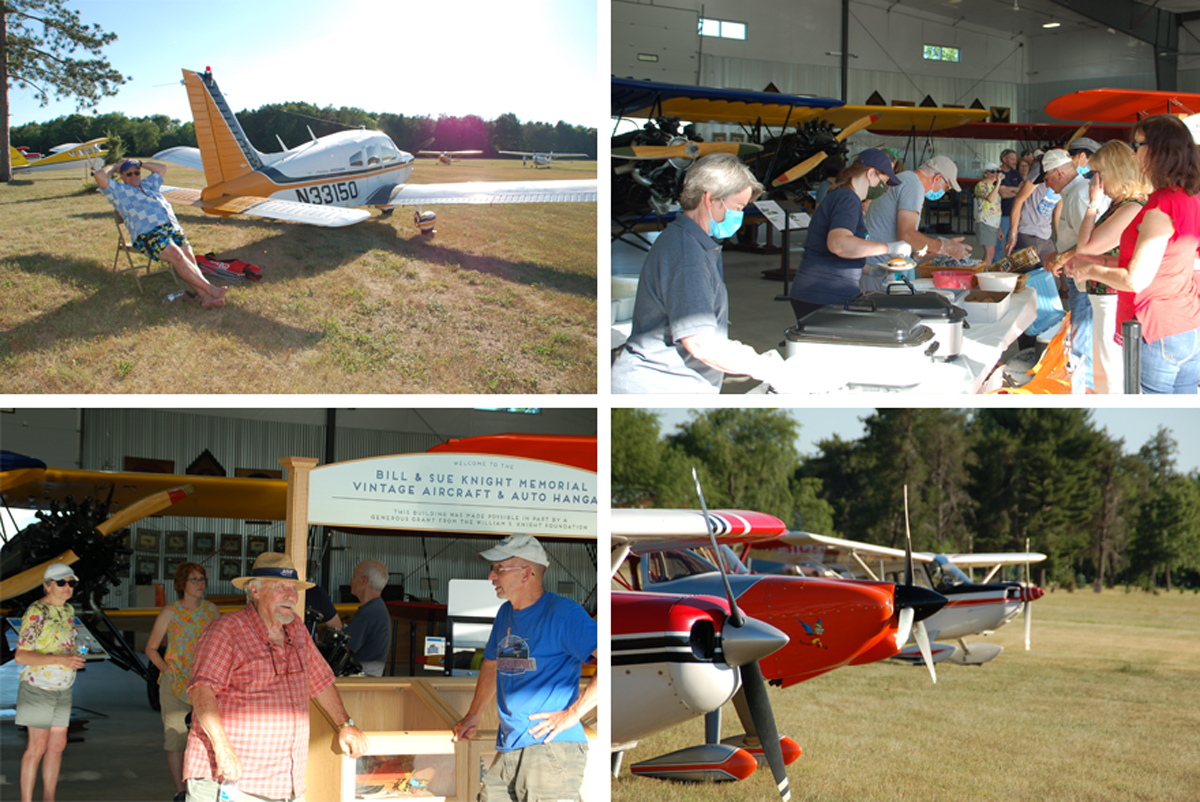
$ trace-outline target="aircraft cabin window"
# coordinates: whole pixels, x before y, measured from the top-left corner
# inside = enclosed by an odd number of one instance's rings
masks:
[[[649,572],[650,583],[669,581],[689,576],[711,573],[716,570],[714,565],[690,552],[676,551],[669,551],[654,554],[651,568]]]
[[[367,147],[367,162],[368,166],[380,164],[379,148],[375,145],[371,145]]]
[[[358,151],[350,157],[350,165],[353,167],[363,167],[363,151]]]
[[[395,160],[400,157],[399,150],[389,141],[384,143],[381,147],[383,154],[383,161],[387,162]]]

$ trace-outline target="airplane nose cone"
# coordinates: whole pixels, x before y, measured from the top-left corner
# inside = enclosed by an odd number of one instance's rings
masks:
[[[1031,602],[1039,599],[1043,597],[1045,592],[1042,588],[1035,586],[1021,587],[1020,597],[1022,602]]]
[[[789,638],[784,632],[769,624],[752,618],[745,618],[742,627],[735,627],[727,621],[722,630],[722,647],[726,664],[732,667],[738,667],[761,659],[780,649],[788,643]]]
[[[896,585],[895,592],[895,607],[898,609],[907,607],[914,609],[914,621],[921,621],[931,616],[940,610],[948,601],[943,595],[927,588],[918,586]]]

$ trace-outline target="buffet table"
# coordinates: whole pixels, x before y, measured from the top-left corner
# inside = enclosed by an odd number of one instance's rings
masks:
[[[984,383],[1006,349],[1037,317],[1038,296],[1035,290],[1028,288],[1012,295],[1009,311],[997,321],[988,323],[971,322],[969,328],[964,331],[962,353],[950,360],[940,361],[931,359],[917,371],[901,366],[888,373],[887,369],[867,383],[853,377],[845,359],[830,359],[817,363],[800,353],[787,360],[788,366],[795,365],[796,378],[794,389],[798,392],[818,394],[846,394],[887,392],[961,394],[974,394],[984,390]],[[764,384],[754,392],[768,392]]]

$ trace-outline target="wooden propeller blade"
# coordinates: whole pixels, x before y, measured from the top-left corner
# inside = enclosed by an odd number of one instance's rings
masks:
[[[153,514],[182,500],[194,492],[194,485],[188,484],[180,487],[159,492],[142,499],[115,514],[100,524],[96,529],[104,536],[110,534]]]
[[[714,153],[730,153],[743,158],[762,150],[762,145],[748,143],[726,142],[705,143],[688,142],[677,145],[667,146],[638,146],[614,148],[611,157],[634,160],[659,160],[671,158],[684,158],[693,159]]]
[[[1091,122],[1087,122],[1082,125],[1068,138],[1067,142],[1068,144],[1072,141],[1082,136],[1087,131],[1091,124]]]
[[[57,562],[72,566],[79,558],[73,550],[69,550],[35,567],[33,567],[0,582],[0,601],[7,600],[25,593],[42,584],[44,573],[49,564]]]
[[[777,187],[798,179],[817,167],[828,155],[824,152],[820,152],[796,165],[772,181],[772,186]],[[841,142],[853,134],[867,127],[879,119],[879,115],[868,115],[843,128],[836,136],[836,141]]]

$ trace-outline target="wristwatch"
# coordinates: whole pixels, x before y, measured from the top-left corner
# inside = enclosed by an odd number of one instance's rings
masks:
[[[344,728],[348,726],[356,727],[354,720],[351,718],[349,718],[339,726],[338,729],[339,731]]]

